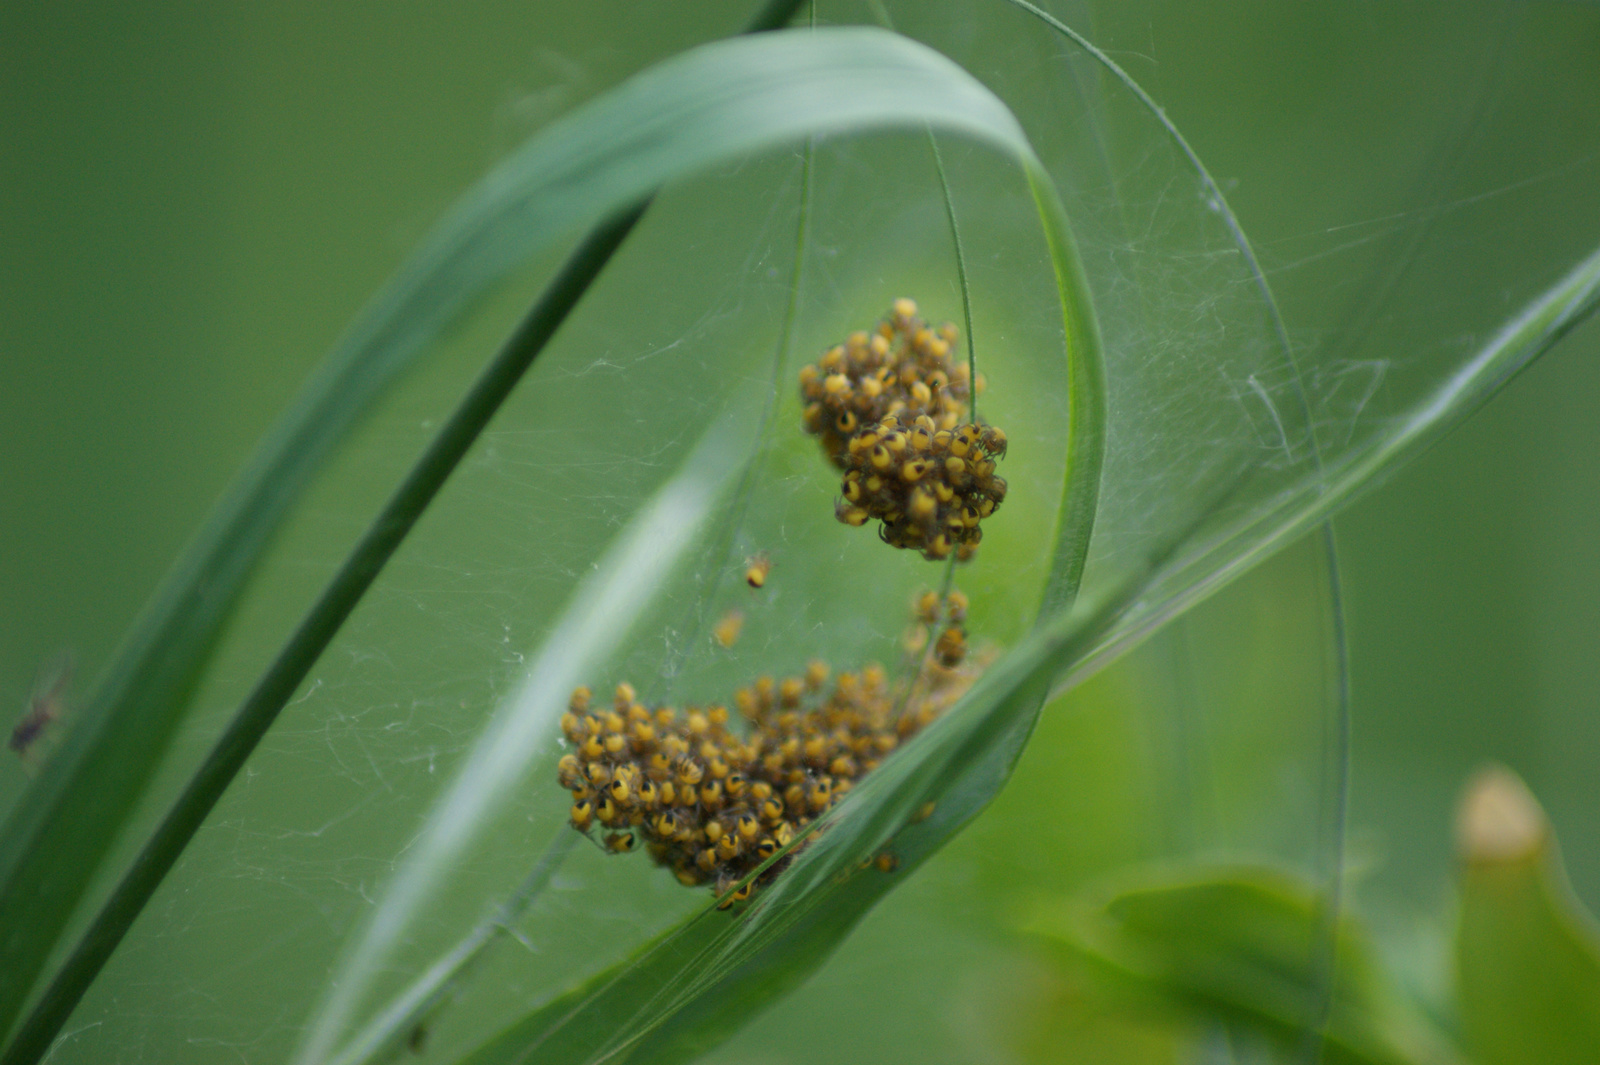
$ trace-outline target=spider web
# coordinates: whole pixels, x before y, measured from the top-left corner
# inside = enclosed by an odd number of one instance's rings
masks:
[[[929,566],[832,521],[833,476],[798,428],[793,373],[827,344],[871,323],[895,296],[914,295],[931,318],[961,320],[943,209],[923,139],[902,135],[820,146],[794,336],[777,335],[789,294],[801,165],[797,154],[756,161],[669,192],[488,433],[288,709],[79,1010],[53,1060],[276,1061],[295,1043],[342,942],[376,906],[429,808],[464,761],[491,711],[516,689],[555,617],[651,494],[678,471],[713,423],[739,417],[759,474],[714,513],[714,534],[666,577],[595,690],[629,679],[648,701],[721,700],[754,675],[795,673],[814,655],[843,668],[874,659],[896,663],[909,597],[937,580]],[[933,41],[993,85],[1022,116],[1068,201],[1106,344],[1111,414],[1103,498],[1089,571],[1092,590],[1113,587],[1161,538],[1215,500],[1195,487],[1248,482],[1251,490],[1220,508],[1199,538],[1221,544],[1317,486],[1314,443],[1333,466],[1383,434],[1501,315],[1423,284],[1477,233],[1513,224],[1494,209],[1532,181],[1558,185],[1582,170],[1565,163],[1463,189],[1423,190],[1421,206],[1268,244],[1263,253],[1272,283],[1317,285],[1364,254],[1446,228],[1378,298],[1340,281],[1331,290],[1377,306],[1454,301],[1462,334],[1409,341],[1382,316],[1354,338],[1327,319],[1296,333],[1290,360],[1212,194],[1157,125],[1080,54],[1000,18],[975,36],[941,16],[905,11],[905,31]],[[986,415],[1010,433],[1012,493],[963,586],[974,597],[974,634],[1004,647],[1031,624],[1060,496],[1065,419],[1059,310],[1033,206],[1016,172],[981,150],[944,146],[967,251]],[[255,675],[259,646],[294,615],[292,597],[316,585],[442,411],[478,353],[515,311],[512,298],[497,301],[375,419],[289,530],[205,689],[172,775],[178,777]],[[580,847],[455,1009],[429,1035],[437,1046],[468,1045],[489,1026],[601,969],[705,902],[638,858],[617,861]],[[563,824],[566,805],[551,768],[562,747],[555,735],[536,754],[526,790],[448,875],[448,891],[407,936],[370,991],[379,1002],[504,898]],[[1301,862],[1324,797],[1308,786],[1323,749],[1301,733],[1284,742],[1265,794],[1294,793],[1247,841]],[[775,563],[768,588],[753,594],[740,581],[742,559],[760,550]],[[709,626],[732,609],[746,617],[733,651],[715,645]]]

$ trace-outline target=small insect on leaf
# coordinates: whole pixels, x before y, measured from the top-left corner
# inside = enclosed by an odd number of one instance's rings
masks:
[[[753,589],[761,589],[765,584],[771,569],[771,562],[765,553],[761,553],[748,560],[745,575],[746,583]]]
[[[51,725],[62,717],[66,710],[66,693],[71,680],[73,668],[70,656],[62,653],[41,670],[25,711],[13,729],[7,746],[26,761],[49,730]]]

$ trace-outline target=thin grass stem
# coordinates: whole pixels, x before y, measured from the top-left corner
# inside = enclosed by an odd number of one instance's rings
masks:
[[[970,289],[962,240],[948,180],[937,139],[931,128],[927,132],[929,145],[938,175],[945,209],[951,233],[961,295],[968,356],[970,400],[969,420],[978,423],[978,376],[975,337],[973,331]]]
[[[397,1052],[405,1042],[415,1043],[448,1003],[470,971],[502,934],[509,934],[548,885],[552,877],[577,842],[579,834],[560,829],[522,884],[491,916],[478,924],[454,947],[434,963],[330,1060],[339,1065],[350,1065],[381,1060]]]

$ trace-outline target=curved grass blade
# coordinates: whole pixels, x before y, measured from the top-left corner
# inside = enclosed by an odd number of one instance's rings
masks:
[[[1098,488],[1096,390],[1099,380],[1093,323],[1082,289],[1064,212],[1020,128],[996,98],[964,72],[925,47],[879,30],[855,28],[773,35],[703,47],[649,70],[535,138],[552,155],[554,168],[578,185],[550,184],[542,201],[515,192],[496,214],[496,236],[480,253],[492,257],[509,232],[542,231],[554,218],[570,217],[573,203],[629,202],[639,191],[720,159],[732,158],[808,135],[848,133],[896,126],[927,127],[964,134],[998,149],[1021,165],[1040,210],[1054,261],[1069,343],[1068,371],[1073,390],[1072,477],[1065,492],[1066,535],[1051,584],[1058,605],[1075,595]],[[520,727],[510,740],[493,727],[407,857],[393,884],[342,965],[334,993],[315,1019],[299,1060],[323,1061],[347,1028],[372,973],[439,882],[444,857],[458,849],[485,820],[554,723],[554,704],[546,699],[517,720],[541,722],[542,732]],[[536,679],[541,693],[561,690],[553,659]],[[479,760],[494,760],[495,773],[483,773]]]
[[[725,421],[706,433],[680,469],[631,520],[598,563],[596,570],[573,591],[566,609],[535,658],[521,689],[496,711],[447,793],[441,798],[371,923],[341,967],[350,976],[335,983],[300,1055],[300,1060],[322,1061],[365,988],[362,979],[403,930],[405,922],[438,887],[440,870],[449,868],[471,841],[487,810],[497,809],[523,780],[529,757],[549,734],[572,689],[614,653],[649,602],[702,533],[718,499],[731,487],[741,468],[737,443],[746,428]],[[340,1056],[360,1060],[389,1044],[392,1025],[374,1030]]]
[[[257,559],[295,500],[336,444],[405,367],[473,298],[517,262],[550,244],[573,219],[526,233],[512,263],[482,254],[508,190],[494,188],[494,178],[516,169],[514,159],[439,227],[393,283],[375,300],[311,381],[166,580],[113,662],[61,754],[0,830],[0,1032],[9,1028],[74,906],[159,759],[214,642]],[[591,217],[622,211],[583,243],[440,435],[264,678],[238,716],[78,946],[19,1037],[7,1049],[6,1061],[36,1059],[310,664],[504,397],[649,204],[647,199],[635,204],[589,205]],[[801,0],[767,0],[746,29],[755,32],[785,25]]]
[[[1250,284],[1256,289],[1278,352],[1287,370],[1303,425],[1282,437],[1289,452],[1304,444],[1310,476],[1274,483],[1253,469],[1240,472],[1241,478],[1260,477],[1259,498],[1252,502],[1244,491],[1226,494],[1231,512],[1157,579],[1160,587],[1143,589],[1144,607],[1128,616],[1131,628],[1112,637],[1096,656],[1094,665],[1124,651],[1137,639],[1343,506],[1368,483],[1430,443],[1595,309],[1595,256],[1591,256],[1494,334],[1485,346],[1440,381],[1432,395],[1422,395],[1408,413],[1394,420],[1364,446],[1331,449],[1319,439],[1317,422],[1311,417],[1309,388],[1263,268],[1227,198],[1198,155],[1158,103],[1131,75],[1086,37],[1029,0],[1004,0],[1073,44],[1109,74],[1151,116],[1197,178],[1205,201],[1216,214],[1242,261]],[[1172,402],[1172,396],[1151,396],[1150,401]]]
[[[1370,448],[1330,458],[1326,483],[1319,488],[1301,485],[1257,505],[1230,525],[1173,560],[1140,591],[1145,602],[1061,682],[1068,685],[1087,675],[1157,627],[1259,561],[1334,514],[1444,436],[1519,373],[1600,309],[1600,251],[1599,247],[1510,319],[1478,350]]]

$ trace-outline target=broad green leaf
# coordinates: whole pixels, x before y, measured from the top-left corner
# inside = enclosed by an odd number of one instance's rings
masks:
[[[805,133],[843,133],[916,123],[967,135],[1000,149],[1023,170],[1038,210],[1052,264],[1069,359],[1059,379],[1071,411],[1056,533],[1042,542],[1050,570],[1043,589],[1045,611],[1061,614],[1075,599],[1094,515],[1098,462],[1100,381],[1091,319],[1062,209],[1021,134],[985,90],[939,56],[912,42],[873,29],[842,29],[766,36],[706,46],[646,72],[549,129],[536,142],[559,161],[558,172],[585,172],[584,196],[624,204],[647,188],[716,158],[760,150]],[[449,868],[504,810],[509,795],[544,752],[567,692],[606,659],[628,626],[619,612],[624,602],[638,610],[662,593],[644,574],[669,575],[671,565],[654,564],[638,571],[627,549],[598,561],[596,575],[576,593],[572,611],[585,596],[614,602],[600,613],[570,615],[540,651],[522,693],[506,703],[479,739],[452,786],[441,797],[366,926],[359,930],[299,1055],[302,1061],[320,1061],[337,1052],[358,1061],[392,1043],[395,1032],[363,1030],[352,1047],[340,1043],[376,975],[443,887]],[[1038,708],[1039,692],[1010,704],[1018,720],[997,724],[976,713],[961,718],[974,733],[940,754],[947,770],[963,750],[985,766],[998,751],[1008,767]],[[672,528],[691,538],[694,525],[645,512],[631,534],[642,546],[657,529]],[[690,457],[684,476],[704,476],[711,455],[733,455],[737,448],[723,439]],[[564,218],[560,189],[541,200],[519,198],[519,211]],[[962,809],[965,817],[1000,786],[1003,771],[981,773],[980,798]],[[885,816],[903,821],[903,794],[859,826],[878,825]],[[807,878],[795,869],[783,879],[806,898]],[[934,763],[908,759],[897,764],[926,775]],[[891,773],[870,796],[897,779]],[[780,894],[772,907],[785,913]]]
[[[1455,949],[1456,985],[1463,1042],[1476,1065],[1507,1065],[1533,1061],[1558,1065],[1593,1061],[1600,1044],[1600,930],[1570,891],[1551,828],[1535,798],[1513,774],[1499,768],[1485,771],[1470,785],[1460,813],[1460,906]]]
[[[1318,939],[1326,901],[1300,879],[1277,871],[1258,868],[1179,868],[1127,879],[1106,898],[1060,900],[1042,904],[1022,925],[1058,958],[1086,994],[1106,1008],[1139,1009],[1185,1017],[1215,1018],[1230,1026],[1263,1035],[1287,1051],[1304,1044],[1306,1032],[1322,1026]],[[1339,923],[1337,938],[1337,986],[1326,1016],[1324,1060],[1365,1065],[1412,1065],[1460,1061],[1441,1038],[1429,1030],[1384,976],[1365,932],[1346,915]]]

